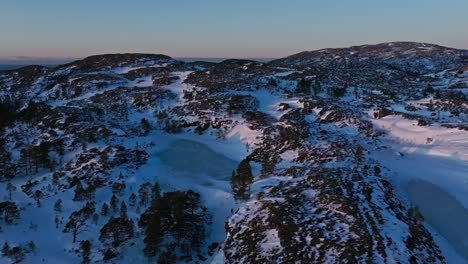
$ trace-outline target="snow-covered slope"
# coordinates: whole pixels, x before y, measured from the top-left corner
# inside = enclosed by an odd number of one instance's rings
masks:
[[[0,191],[0,243],[3,248],[1,262],[50,263],[108,262],[113,263],[363,263],[467,263],[466,236],[457,234],[450,226],[465,221],[468,210],[468,102],[465,89],[466,51],[419,43],[396,42],[383,44],[306,52],[268,63],[245,60],[229,60],[218,63],[193,62],[184,63],[163,55],[139,54],[111,54],[94,56],[51,69],[35,66],[9,71],[0,71]],[[454,209],[453,221],[441,221],[442,211],[423,202],[424,190],[431,190]],[[240,177],[252,171],[252,179]]]

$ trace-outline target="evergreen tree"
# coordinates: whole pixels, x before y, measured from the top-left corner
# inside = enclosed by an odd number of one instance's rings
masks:
[[[85,191],[80,181],[78,181],[75,188],[74,193],[73,201],[83,201],[83,195]]]
[[[117,195],[121,195],[124,191],[126,187],[125,183],[121,182],[123,183],[114,182],[116,183],[113,183],[112,188],[112,193]]]
[[[309,95],[310,95],[311,91],[310,92],[311,81],[306,79],[305,77],[304,77],[300,79],[297,84],[296,91],[298,93]]]
[[[138,142],[136,142],[135,149],[135,160],[137,164],[141,164],[142,162],[142,151],[140,150],[140,146]]]
[[[92,219],[93,222],[96,226],[98,224],[99,218],[99,214],[98,213],[94,213]]]
[[[124,201],[122,201],[120,207],[120,217],[123,218],[127,218],[127,207]]]
[[[140,206],[145,206],[147,205],[149,201],[149,197],[152,187],[151,183],[147,182],[143,184],[141,184],[139,189],[138,192],[139,198],[139,202]]]
[[[316,77],[315,82],[313,86],[314,95],[317,96],[321,91],[322,93],[322,89],[320,81],[319,81]]]
[[[111,208],[113,212],[118,212],[118,200],[116,196],[114,195],[116,194],[113,194],[110,201],[110,208]]]
[[[62,201],[60,198],[55,202],[54,206],[54,210],[57,214],[62,212]]]
[[[239,164],[237,168],[237,173],[245,182],[250,184],[252,183],[254,178],[253,179],[252,169],[248,160],[247,159],[243,159]]]
[[[356,148],[354,158],[355,156],[355,161],[358,166],[364,159],[364,153],[363,149],[361,145],[358,145]]]
[[[236,171],[232,171],[231,180],[230,179],[231,187],[233,194],[235,200],[243,200],[246,192],[246,188],[241,179],[235,172]]]
[[[101,208],[101,215],[103,216],[107,216],[109,213],[109,208],[108,204],[104,202]]]
[[[161,197],[161,193],[159,183],[156,182],[153,186],[152,191],[152,195],[151,199],[153,200],[158,199]]]
[[[33,193],[33,197],[36,202],[37,206],[40,207],[41,207],[41,199],[43,198],[43,194],[41,190],[37,190]]]
[[[141,124],[142,126],[143,132],[145,136],[149,134],[151,130],[151,126],[147,119],[146,118],[142,118],[141,120]]]
[[[238,166],[236,172],[232,171],[231,182],[231,188],[233,192],[235,200],[247,200],[250,196],[250,186],[253,182],[254,178],[253,179],[252,169],[248,160],[247,159],[243,159]]]
[[[133,192],[129,197],[129,205],[130,207],[134,207],[136,204],[137,198],[135,194]]]
[[[85,188],[84,189],[80,181],[78,181],[76,185],[73,201],[80,201],[93,200],[95,196],[95,187],[91,184],[90,184]]]
[[[9,258],[12,262],[13,263],[19,263],[23,261],[27,253],[25,249],[19,246],[10,247],[6,241],[2,248],[2,256],[5,258]]]
[[[2,251],[1,249],[2,255],[4,257],[8,257],[10,251],[10,247],[8,243],[9,242],[5,242],[2,247]]]
[[[70,215],[69,220],[66,224],[64,229],[63,232],[69,233],[70,231],[73,235],[73,243],[77,242],[76,241],[77,235],[83,230],[86,225],[87,220],[94,214],[95,210],[95,208],[94,203],[90,202],[88,202],[84,207],[79,210],[74,212]]]
[[[34,242],[35,241],[30,240],[32,241],[30,241],[26,244],[26,248],[28,252],[30,252],[34,254],[36,253],[36,248],[37,248]]]
[[[91,263],[91,257],[90,259],[91,253],[91,242],[88,240],[84,240],[80,242],[80,254],[81,252],[82,259],[81,263],[83,264],[87,264]]]
[[[16,186],[14,185],[10,182],[9,181],[6,187],[6,189],[9,193],[9,200],[12,200],[12,192],[16,191]]]

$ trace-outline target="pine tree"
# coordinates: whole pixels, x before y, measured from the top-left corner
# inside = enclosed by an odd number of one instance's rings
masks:
[[[231,179],[230,181],[231,187],[233,194],[235,200],[243,200],[244,194],[246,190],[245,191],[245,186],[243,185],[241,180],[239,176],[234,172],[236,171],[232,171]]]
[[[95,210],[94,203],[90,202],[88,202],[84,207],[79,210],[74,212],[70,215],[69,220],[66,224],[64,229],[63,232],[69,233],[70,231],[73,235],[73,243],[77,242],[76,241],[77,235],[83,230],[86,225],[87,220],[94,214]]]
[[[111,208],[113,212],[118,212],[118,200],[116,196],[114,195],[116,194],[113,194],[110,201],[110,208]]]
[[[159,183],[156,182],[153,186],[152,191],[152,195],[151,199],[154,200],[159,199],[161,197],[161,193]]]
[[[239,164],[237,168],[237,173],[245,183],[251,184],[253,182],[253,178],[252,169],[248,160],[247,159],[243,159]]]
[[[103,216],[107,216],[109,213],[109,208],[108,204],[104,202],[101,208],[101,215]]]
[[[91,242],[88,240],[84,240],[80,242],[80,248],[82,259],[81,263],[83,264],[87,264],[91,263],[90,254],[91,256]]]
[[[121,195],[124,191],[126,187],[125,183],[122,182],[122,183],[115,182],[112,186],[112,193],[117,195]]]
[[[359,145],[356,147],[355,154],[355,161],[358,166],[364,159],[364,153],[363,149],[361,145]]]
[[[321,92],[322,92],[321,84],[319,80],[316,77],[315,82],[315,83],[313,87],[314,91],[314,95],[316,95],[316,96]]]
[[[303,77],[303,78],[300,79],[297,84],[296,91],[298,93],[302,93],[308,95],[310,95],[310,88],[311,84],[310,80],[308,80]]]
[[[120,207],[120,217],[123,218],[127,218],[127,207],[124,201],[122,201]]]
[[[60,198],[55,202],[54,206],[54,210],[57,214],[62,212],[62,201]]]
[[[6,187],[6,189],[9,193],[9,200],[12,200],[12,192],[16,191],[16,186],[14,185],[10,182],[9,181]]]
[[[27,251],[28,251],[34,254],[36,253],[36,250],[37,248],[34,242],[35,241],[30,240],[32,241],[29,241],[26,245]]]
[[[136,204],[137,198],[135,194],[133,192],[129,197],[129,205],[130,207],[134,207]]]
[[[143,118],[141,119],[141,123],[143,130],[143,132],[145,136],[149,134],[151,130],[151,126],[147,119]]]
[[[40,207],[41,207],[41,199],[43,198],[43,194],[41,190],[37,190],[33,193],[33,197],[36,202],[37,206]]]
[[[138,142],[136,142],[135,149],[135,160],[137,164],[141,164],[142,160],[142,151],[140,150],[140,146]]]
[[[145,206],[147,205],[149,201],[149,197],[152,187],[151,183],[147,182],[143,184],[141,184],[139,189],[138,191],[139,199],[139,203],[141,206]]]
[[[75,188],[74,193],[73,201],[83,201],[83,195],[85,191],[80,181],[78,181]]]
[[[8,243],[9,242],[5,242],[2,247],[2,251],[1,249],[2,255],[4,257],[8,257],[9,255],[10,249],[10,247]]]
[[[252,169],[248,160],[247,159],[243,159],[238,166],[236,172],[232,171],[231,182],[231,188],[233,192],[235,200],[247,200],[250,196],[250,186],[253,182],[253,178]]]
[[[98,224],[99,218],[99,214],[98,213],[94,213],[92,219],[93,222],[96,226]]]

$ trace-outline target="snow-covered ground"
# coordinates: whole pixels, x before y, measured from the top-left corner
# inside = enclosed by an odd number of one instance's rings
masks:
[[[390,175],[395,184],[400,195],[419,207],[427,222],[433,225],[430,229],[433,233],[436,240],[441,247],[449,263],[463,263],[467,261],[459,255],[464,255],[468,260],[468,233],[456,238],[451,234],[458,232],[463,232],[464,228],[454,224],[468,218],[468,132],[462,130],[445,128],[435,124],[428,126],[418,126],[416,121],[406,119],[400,116],[387,116],[381,119],[372,119],[374,126],[387,132],[383,144],[386,148],[379,148],[372,152],[372,156],[377,159],[385,166],[390,169]],[[444,213],[445,208],[456,208],[449,220]],[[431,192],[431,199],[420,199],[417,193],[426,193]],[[447,245],[447,240],[458,249],[458,255],[452,246]],[[434,203],[438,200],[444,200],[446,204]],[[424,187],[431,183],[431,191]],[[445,221],[440,221],[440,218],[445,218]]]

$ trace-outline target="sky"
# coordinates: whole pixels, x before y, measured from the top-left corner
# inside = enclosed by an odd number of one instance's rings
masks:
[[[95,54],[133,52],[152,53],[162,53],[173,57],[276,58],[307,50],[396,41],[413,41],[433,43],[452,47],[468,49],[468,0],[352,0],[166,0],[27,0],[0,0],[0,60],[27,60],[33,58],[79,58]]]

